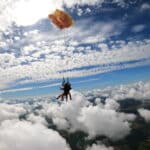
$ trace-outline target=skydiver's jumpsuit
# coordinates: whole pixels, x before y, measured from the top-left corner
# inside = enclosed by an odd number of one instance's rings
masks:
[[[72,100],[71,93],[70,94],[71,86],[69,83],[65,83],[63,88],[61,88],[61,90],[65,91],[56,98],[59,99],[61,97],[63,101],[65,95],[66,99],[67,101],[68,99],[68,94],[71,101]]]

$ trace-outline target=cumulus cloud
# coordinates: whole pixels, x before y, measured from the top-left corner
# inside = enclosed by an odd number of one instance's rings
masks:
[[[150,90],[150,83],[148,82],[144,82],[140,81],[135,83],[123,85],[112,87],[108,87],[104,89],[98,89],[93,91],[94,95],[97,95],[99,97],[104,97],[102,96],[115,100],[122,100],[128,98],[133,98],[138,100],[149,99],[150,95],[149,88]],[[93,95],[92,92],[88,91],[90,92],[85,93],[87,94],[89,94]]]
[[[147,83],[140,82],[135,84],[103,89],[91,91],[84,95],[76,91],[71,90],[73,99],[72,101],[64,102],[60,101],[59,103],[50,101],[50,97],[43,97],[33,98],[25,100],[21,100],[19,99],[15,101],[11,100],[1,101],[0,108],[0,149],[6,150],[10,149],[10,145],[13,150],[26,149],[32,150],[37,149],[56,149],[54,150],[60,149],[69,150],[69,148],[65,141],[57,132],[47,128],[48,126],[55,125],[57,130],[63,130],[67,132],[71,132],[82,131],[88,134],[88,139],[94,138],[98,136],[104,136],[112,140],[118,140],[122,139],[126,136],[132,131],[130,126],[136,117],[134,114],[131,114],[119,112],[120,110],[120,106],[117,100],[123,99],[130,95],[132,97],[141,99],[141,97],[148,96],[146,93],[149,92],[149,84]],[[93,144],[92,146],[87,147],[87,150],[96,150],[100,149],[109,150],[113,150],[113,147],[107,147],[101,143],[97,144]],[[139,109],[139,114],[149,122],[149,110],[143,109]],[[102,97],[106,97],[105,102],[102,102]],[[20,121],[18,118],[23,114]],[[137,89],[136,93],[133,89]],[[122,95],[119,99],[118,95]],[[140,95],[136,94],[140,92]],[[53,120],[50,122],[47,120]]]
[[[142,108],[138,110],[138,111],[142,118],[143,117],[145,120],[145,121],[150,122],[150,110],[149,110]]]
[[[139,82],[133,84],[127,85],[123,85],[116,87],[110,87],[103,89],[96,90],[85,93],[85,96],[78,92],[71,90],[73,99],[74,100],[66,102],[51,102],[50,97],[45,97],[31,98],[31,102],[29,98],[27,98],[22,100],[18,98],[19,99],[15,101],[11,100],[4,101],[6,100],[1,101],[0,108],[0,149],[5,150],[9,150],[11,145],[11,150],[20,150],[33,149],[31,150],[51,149],[58,150],[56,149],[69,150],[69,146],[67,145],[65,140],[55,131],[51,129],[47,128],[55,124],[57,130],[63,130],[70,133],[78,131],[82,131],[88,134],[88,139],[94,138],[100,136],[104,136],[112,141],[113,140],[118,140],[122,139],[126,136],[132,131],[130,126],[137,116],[133,115],[135,114],[121,113],[119,104],[116,100],[124,99],[130,97],[138,99],[142,99],[149,98],[149,83]],[[106,146],[101,143],[99,143],[88,146],[86,150],[113,150],[113,147],[109,146],[110,147]],[[149,110],[145,109],[139,109],[138,111],[141,116],[148,122],[150,121]],[[24,116],[19,121],[18,119],[20,115]],[[102,97],[106,97],[105,102],[103,101]]]
[[[103,104],[100,102],[95,106],[91,103],[86,100],[80,93],[77,93],[72,91],[73,99],[72,101],[62,103],[60,106],[56,103],[51,103],[47,105],[43,105],[44,109],[43,108],[40,112],[41,115],[45,115],[49,118],[52,119],[53,123],[57,126],[58,129],[68,130],[66,131],[74,132],[79,130],[85,132],[89,134],[89,138],[93,138],[97,136],[103,136],[101,135],[108,137],[113,140],[123,139],[126,135],[130,133],[130,124],[129,122],[133,121],[135,118],[135,116],[131,114],[126,114],[117,112],[116,109],[118,109],[119,105],[118,103],[111,100],[105,104]]]
[[[111,109],[116,110],[121,106],[114,100],[109,98],[105,100],[107,101],[106,102],[105,107],[107,109]]]
[[[5,120],[9,120],[16,119],[21,115],[25,114],[26,112],[25,108],[21,105],[14,104],[14,105],[2,103],[0,103],[0,124]]]
[[[68,102],[66,102],[60,106],[56,104],[49,104],[49,106],[47,106],[47,109],[45,108],[46,111],[44,111],[48,117],[52,119],[55,124],[56,124],[59,129],[67,129],[71,131],[73,131],[80,130],[82,127],[81,123],[77,121],[77,117],[79,116],[79,113],[84,105],[86,105],[87,101],[85,101],[83,97],[80,93],[76,93],[76,99]]]
[[[10,148],[13,150],[44,150],[42,149],[47,150],[51,149],[56,150],[68,150],[70,149],[66,142],[57,132],[47,128],[40,124],[32,124],[28,122],[24,121],[20,121],[14,120],[12,121],[4,121],[0,127],[0,149],[5,150],[10,150]]]
[[[78,119],[80,123],[81,122],[82,122],[87,130],[87,133],[88,131],[90,137],[94,137],[97,135],[103,135],[110,138],[114,140],[123,139],[128,133],[129,135],[130,129],[129,125],[127,121],[124,121],[124,118],[120,114],[113,110],[103,109],[102,109],[98,106],[89,106],[91,107],[84,108],[82,109],[81,114]]]
[[[31,113],[31,115],[30,113],[27,117],[27,120],[35,124],[38,123],[40,123],[46,126],[48,126],[48,124],[45,119],[45,118],[39,115],[36,115]]]
[[[106,147],[105,145],[101,144],[93,144],[92,146],[87,148],[86,150],[113,150],[113,147]]]

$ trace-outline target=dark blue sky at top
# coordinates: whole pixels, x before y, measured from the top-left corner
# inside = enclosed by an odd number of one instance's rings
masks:
[[[92,10],[95,9],[94,14],[95,15],[91,14],[92,16],[93,23],[98,22],[104,21],[105,22],[109,22],[115,20],[119,20],[125,23],[125,27],[123,29],[122,33],[117,37],[112,37],[112,39],[116,39],[122,40],[120,39],[127,40],[127,42],[129,38],[133,38],[141,40],[146,38],[150,38],[150,12],[149,10],[141,11],[140,12],[141,5],[146,3],[150,5],[150,1],[148,0],[133,0],[133,2],[132,4],[131,2],[132,0],[127,0],[126,3],[126,7],[123,8],[119,6],[116,4],[109,3],[109,0],[102,4],[102,7],[98,7],[96,9],[94,5],[93,7],[85,6],[80,8],[84,10],[88,7]],[[130,29],[136,25],[141,25],[139,24],[145,25],[145,27],[142,32],[135,33]],[[82,19],[88,18],[91,16],[88,14],[86,14],[79,18]],[[76,9],[75,8],[73,12],[71,12],[75,19],[79,17],[75,14]],[[92,22],[91,21],[91,25],[88,26],[92,26]],[[117,29],[117,26],[116,27]]]

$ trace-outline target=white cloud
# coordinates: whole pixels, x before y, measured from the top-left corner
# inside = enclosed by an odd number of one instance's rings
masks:
[[[78,7],[77,12],[78,16],[81,16],[83,14],[83,10],[79,8]]]
[[[107,101],[106,102],[105,107],[107,109],[111,109],[116,110],[121,106],[114,100],[109,98],[105,100]]]
[[[87,148],[86,150],[113,150],[113,147],[106,147],[105,145],[101,144],[93,144],[92,146]]]
[[[66,102],[60,106],[57,104],[50,104],[50,106],[48,106],[48,111],[47,109],[46,113],[48,116],[48,117],[53,119],[54,123],[56,123],[56,124],[59,129],[63,129],[65,128],[69,130],[70,129],[72,131],[80,130],[82,127],[82,126],[77,120],[78,115],[82,108],[87,102],[85,101],[84,100],[83,96],[79,93],[74,94],[76,95],[76,96],[75,100],[74,100],[67,102]]]
[[[150,4],[146,3],[142,4],[142,5],[140,9],[142,11],[149,10],[150,8]]]
[[[136,32],[140,32],[144,30],[145,26],[145,25],[140,24],[142,25],[137,25],[132,28],[132,31],[136,33]]]
[[[48,144],[52,145],[51,138],[53,139],[53,131],[46,128],[48,124],[45,119],[46,118],[52,119],[54,125],[56,125],[58,129],[62,129],[68,132],[72,132],[81,131],[88,133],[90,139],[96,136],[105,136],[113,140],[118,140],[123,138],[130,133],[131,129],[130,126],[134,120],[136,116],[133,114],[123,113],[119,112],[120,108],[117,100],[124,99],[130,97],[139,99],[149,98],[149,83],[140,82],[135,84],[129,85],[124,85],[117,87],[102,89],[91,91],[85,94],[87,96],[84,96],[80,93],[75,91],[71,91],[73,99],[72,101],[64,102],[60,102],[61,104],[56,103],[58,102],[51,102],[49,97],[40,97],[32,99],[32,104],[26,101],[31,99],[24,100],[19,99],[15,101],[9,100],[0,102],[7,103],[13,103],[11,104],[1,104],[0,107],[0,146],[9,142],[12,143],[17,140],[17,136],[14,137],[16,134],[22,138],[20,139],[21,147],[17,147],[18,149],[13,150],[23,149],[27,149],[26,145],[30,146],[28,149],[35,148],[39,141],[43,138],[42,142],[42,148],[46,148],[43,145]],[[149,110],[139,109],[140,115],[148,120],[149,120]],[[18,119],[18,117],[27,112],[26,119],[29,122],[24,122],[13,119]],[[109,149],[113,147],[106,147],[101,144],[94,145],[88,148],[92,150],[101,147]],[[28,141],[26,136],[31,134],[36,136]],[[105,104],[101,103],[101,97],[106,97]],[[94,103],[87,101],[87,99],[95,101]],[[45,140],[45,137],[49,137],[50,141]],[[22,131],[26,131],[26,133],[31,133],[24,135]],[[19,100],[22,104],[16,104]],[[8,144],[7,150],[9,148]],[[25,103],[21,102],[25,101]],[[47,133],[45,136],[45,132]]]
[[[148,122],[150,122],[150,110],[149,110],[142,108],[138,110],[138,111],[141,116],[142,117]]]
[[[110,99],[117,100],[123,100],[127,98],[133,98],[137,100],[141,100],[141,101],[145,99],[149,99],[150,95],[150,90],[149,92],[150,87],[150,83],[148,82],[144,82],[140,81],[135,83],[129,84],[128,84],[112,87],[108,87],[104,89],[98,89],[91,92],[87,92],[87,94],[89,94],[93,95],[92,92],[96,95],[98,96],[96,97],[102,97],[104,96]]]
[[[68,150],[70,149],[66,142],[57,132],[47,128],[40,124],[32,124],[28,122],[24,121],[20,121],[14,120],[12,121],[4,121],[0,127],[0,149],[3,150],[10,150],[10,148],[13,150],[50,150],[48,149],[57,150]]]
[[[5,68],[9,67],[7,68],[18,65],[21,63],[17,60],[16,59],[14,55],[14,54],[3,53],[5,54],[0,54],[0,66],[1,68]]]
[[[98,106],[91,106],[82,109],[81,114],[78,119],[79,119],[79,122],[83,123],[88,132],[90,137],[94,137],[97,135],[103,135],[108,137],[112,139],[112,140],[116,140],[124,138],[128,133],[129,135],[130,130],[128,122],[123,119],[122,115],[121,115],[115,111],[114,110],[102,109]]]
[[[73,0],[67,1],[69,0],[64,0],[64,3],[68,6],[70,7],[76,4],[81,5],[85,5],[85,4],[89,5],[93,5],[100,4],[104,2],[104,0],[91,0],[93,1],[89,0]]]
[[[78,9],[75,11],[77,11],[77,15],[80,16],[85,15],[83,14],[88,14],[92,13],[92,10],[89,8],[84,9],[80,8],[76,8]]]
[[[30,113],[27,117],[27,121],[29,121],[35,124],[37,123],[38,125],[38,123],[42,124],[46,126],[48,126],[48,124],[45,119],[44,117],[37,115],[35,115],[31,113],[31,115]]]
[[[118,109],[119,105],[120,104],[118,104],[112,100],[108,99],[109,103],[108,101],[105,105],[100,102],[99,103],[99,104],[95,106],[94,107],[92,103],[90,103],[79,93],[72,91],[72,95],[73,99],[72,101],[65,102],[60,105],[56,103],[51,103],[43,105],[43,109],[39,112],[41,115],[45,115],[48,117],[53,120],[53,122],[57,127],[59,129],[68,130],[66,131],[74,132],[80,130],[85,132],[89,134],[89,138],[92,138],[96,136],[103,135],[113,140],[117,140],[125,137],[130,131],[130,124],[129,122],[133,121],[135,118],[135,116],[131,114],[126,114],[117,112],[116,109]]]
[[[24,106],[18,105],[17,104],[15,105],[16,104],[13,105],[2,103],[0,103],[0,124],[5,120],[9,120],[16,119],[21,115],[25,114],[26,112],[26,110],[22,107]]]
[[[81,131],[88,133],[90,139],[96,136],[105,136],[113,140],[119,140],[123,138],[130,133],[131,129],[130,126],[134,120],[136,116],[133,114],[123,113],[119,112],[120,108],[117,100],[124,99],[128,97],[136,98],[140,100],[141,99],[149,98],[149,91],[150,83],[139,82],[134,84],[128,85],[122,85],[118,87],[108,87],[108,88],[91,91],[85,94],[85,96],[80,93],[75,91],[71,91],[73,99],[72,101],[64,102],[60,102],[61,104],[56,103],[58,102],[51,102],[50,96],[44,97],[31,98],[12,100],[13,99],[1,101],[0,106],[0,149],[5,150],[10,150],[10,146],[12,150],[44,150],[52,149],[55,150],[69,150],[69,148],[65,141],[57,132],[47,128],[48,124],[45,119],[46,118],[52,119],[54,125],[56,125],[58,129],[62,129],[68,132],[72,132]],[[91,146],[87,147],[87,150],[113,150],[113,147],[108,147],[100,143],[98,143]],[[146,121],[150,121],[150,111],[145,109],[139,109],[138,112]],[[24,114],[26,113],[25,117],[26,121],[18,120],[19,116]],[[101,102],[101,96],[106,97],[105,103]],[[88,101],[87,99],[95,101],[93,103]]]
[[[90,13],[92,10],[90,8],[86,8],[86,13]]]

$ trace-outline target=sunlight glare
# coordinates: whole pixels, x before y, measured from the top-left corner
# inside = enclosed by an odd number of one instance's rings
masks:
[[[16,23],[18,25],[26,26],[31,25],[42,19],[47,18],[48,14],[52,12],[57,8],[61,8],[62,6],[62,0],[52,1],[54,0],[19,0],[16,5],[12,15],[13,16]]]

